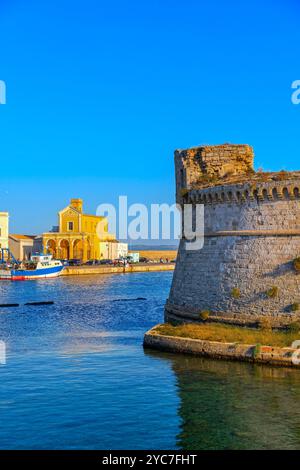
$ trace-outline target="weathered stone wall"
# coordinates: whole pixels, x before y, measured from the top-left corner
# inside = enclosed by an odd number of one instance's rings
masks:
[[[253,162],[254,156],[252,147],[245,145],[237,145],[225,144],[214,146],[201,146],[189,149],[175,151],[175,166],[176,180],[177,202],[181,202],[182,189],[191,189],[193,185],[200,182],[204,178],[220,178],[230,175],[238,175],[246,174],[253,169]]]
[[[202,190],[190,189],[182,198],[183,202],[195,205],[201,203],[205,205],[205,239],[203,249],[196,251],[185,250],[186,240],[181,240],[177,262],[170,294],[166,307],[166,319],[177,318],[199,319],[200,311],[209,310],[210,316],[220,319],[236,319],[238,324],[256,322],[263,317],[268,317],[277,325],[287,324],[300,316],[296,303],[300,305],[300,275],[295,270],[293,264],[294,259],[300,256],[300,179],[290,179],[254,184],[252,183],[210,187]],[[275,297],[268,296],[267,292],[275,287]]]
[[[292,261],[300,251],[300,235],[296,237],[252,236],[206,237],[203,249],[198,251],[185,251],[182,241],[180,249],[169,301],[169,308],[173,306],[198,314],[203,310],[209,310],[214,315],[239,318],[241,316],[248,320],[249,315],[253,316],[254,322],[262,316],[274,316],[283,315],[288,322],[288,316],[298,316],[299,312],[291,313],[291,305],[300,302],[300,276],[296,274],[293,268]],[[274,298],[269,298],[266,292],[274,286],[278,287],[278,295]],[[240,298],[233,298],[233,289],[238,289],[240,293]]]

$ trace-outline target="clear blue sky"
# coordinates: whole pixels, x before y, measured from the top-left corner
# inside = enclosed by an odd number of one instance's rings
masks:
[[[55,223],[57,210],[67,205],[70,197],[83,197],[87,211],[94,212],[100,202],[115,202],[118,194],[128,194],[130,202],[174,202],[173,152],[175,148],[227,142],[252,144],[256,149],[256,166],[274,170],[300,168],[300,107],[291,104],[291,83],[300,78],[299,56],[300,30],[299,26],[300,6],[297,0],[208,1],[184,0],[116,0],[111,2],[99,0],[0,0],[0,78],[7,84],[7,104],[0,107],[1,154],[0,209],[11,213],[11,232],[36,233],[47,230]]]

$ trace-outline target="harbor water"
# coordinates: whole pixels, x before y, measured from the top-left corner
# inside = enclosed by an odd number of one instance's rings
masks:
[[[261,449],[297,449],[300,445],[300,371],[205,359],[143,350],[142,344],[144,332],[163,319],[163,307],[169,292],[173,272],[143,273],[69,277],[23,282],[0,281],[0,303],[19,303],[20,307],[0,308],[0,339],[3,353],[0,366],[0,449]],[[23,305],[35,301],[54,301],[53,305],[37,306]]]

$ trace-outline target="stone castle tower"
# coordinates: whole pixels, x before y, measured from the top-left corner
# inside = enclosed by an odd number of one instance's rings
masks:
[[[253,171],[253,150],[250,146],[225,144],[216,146],[203,146],[175,152],[176,184],[176,198],[178,204],[204,204],[204,224],[205,236],[203,249],[194,251],[185,249],[186,240],[181,240],[175,272],[169,298],[165,307],[165,321],[178,320],[199,320],[204,313],[213,321],[219,321],[245,325],[255,325],[265,317],[275,326],[281,326],[300,318],[300,278],[295,261],[300,255],[300,172],[287,172],[267,173]]]

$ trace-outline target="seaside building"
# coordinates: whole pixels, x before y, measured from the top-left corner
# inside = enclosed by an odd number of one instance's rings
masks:
[[[117,240],[112,240],[114,241],[104,242],[100,242],[100,258],[103,259],[115,259],[126,258],[128,255],[128,245],[129,244],[120,242]]]
[[[9,223],[9,216],[8,212],[0,212],[0,248],[4,248],[7,249],[8,247],[8,243]]]
[[[52,231],[42,234],[43,244],[43,249],[45,253],[50,253],[55,257],[61,259],[79,259],[85,262],[91,259],[98,259],[105,258],[103,251],[102,244],[105,243],[115,242],[115,235],[108,232],[108,223],[106,218],[98,216],[85,214],[83,212],[83,201],[80,199],[71,199],[70,205],[58,212],[58,226],[53,227]]]
[[[34,235],[14,234],[10,234],[8,244],[9,242],[9,248],[11,252],[16,259],[21,261],[24,260],[29,260],[34,252],[34,241],[36,237]]]

